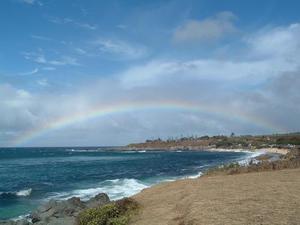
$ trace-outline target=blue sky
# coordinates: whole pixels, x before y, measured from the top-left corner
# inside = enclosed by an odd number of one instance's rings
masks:
[[[0,112],[3,116],[0,120],[0,145],[7,146],[16,145],[14,140],[35,129],[42,129],[48,122],[59,118],[72,117],[75,111],[79,113],[97,105],[118,104],[123,101],[133,105],[139,102],[179,101],[197,105],[209,105],[212,110],[216,106],[226,108],[231,112],[271,124],[273,128],[259,126],[246,122],[209,112],[205,113],[174,109],[167,112],[157,109],[151,112],[142,110],[116,114],[103,118],[96,118],[56,129],[38,137],[26,141],[23,145],[116,145],[158,136],[166,137],[184,134],[217,134],[234,132],[244,134],[294,131],[299,130],[299,107],[296,103],[300,94],[296,87],[299,83],[300,33],[299,17],[300,2],[295,0],[240,1],[236,0],[220,1],[91,1],[75,0],[71,1],[47,0],[2,0],[0,4],[0,103]]]

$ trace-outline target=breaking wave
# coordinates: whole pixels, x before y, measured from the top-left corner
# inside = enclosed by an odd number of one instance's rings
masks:
[[[149,186],[136,179],[128,179],[124,178],[126,179],[105,180],[107,181],[102,182],[95,188],[80,189],[69,192],[62,193],[58,194],[55,195],[54,198],[63,200],[67,199],[71,197],[78,197],[82,199],[83,200],[87,200],[91,198],[100,193],[105,193],[113,200],[119,199],[124,197],[128,197],[135,194],[139,192],[145,188],[149,187]]]
[[[255,163],[259,162],[256,160],[256,156],[257,157],[266,153],[266,152],[262,150],[260,151],[252,152],[248,152],[248,154],[240,160],[238,162],[239,164],[243,166],[243,165],[245,166],[249,164],[251,160],[254,164]]]
[[[19,190],[21,191],[9,192],[0,192],[0,199],[12,198],[23,197],[27,197],[31,195],[32,191],[32,190],[30,187],[29,189]]]

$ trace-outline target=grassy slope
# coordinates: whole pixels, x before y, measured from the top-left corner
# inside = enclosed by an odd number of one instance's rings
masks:
[[[252,173],[224,176],[208,176],[192,180],[182,180],[174,182],[162,184],[143,191],[134,197],[142,207],[141,212],[135,219],[135,221],[132,225],[190,225],[203,224],[208,225],[229,224],[227,225],[242,224],[268,224],[293,225],[300,224],[300,168],[293,169]]]

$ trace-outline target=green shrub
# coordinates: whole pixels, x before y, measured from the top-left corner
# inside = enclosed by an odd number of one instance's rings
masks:
[[[224,169],[226,169],[239,168],[240,166],[241,165],[237,162],[233,162],[229,164],[224,166]]]
[[[119,217],[113,218],[111,218],[108,222],[107,224],[110,225],[127,225],[129,222],[129,217],[128,215],[124,215]]]
[[[248,165],[240,165],[237,163],[230,163],[230,164],[215,168],[212,168],[206,171],[205,175],[222,175],[226,174],[230,175],[234,174],[247,173],[253,172],[268,171],[274,170],[289,169],[299,168],[300,166],[300,149],[293,149],[295,150],[290,150],[286,155],[282,157],[278,160],[274,161],[265,160],[261,160],[257,163],[250,162]]]
[[[127,225],[130,219],[130,218],[135,212],[138,208],[138,206],[137,202],[132,199],[128,198],[124,198],[124,199],[111,203],[101,207],[93,208],[85,210],[79,214],[78,218],[77,219],[77,224],[80,225]]]

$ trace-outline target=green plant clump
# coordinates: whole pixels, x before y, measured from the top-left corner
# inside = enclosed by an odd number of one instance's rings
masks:
[[[132,199],[128,198],[124,198],[124,199],[111,203],[101,207],[93,208],[88,209],[81,212],[77,220],[77,224],[80,225],[126,225],[130,222],[130,217],[135,213],[138,208],[138,206],[137,202]]]

